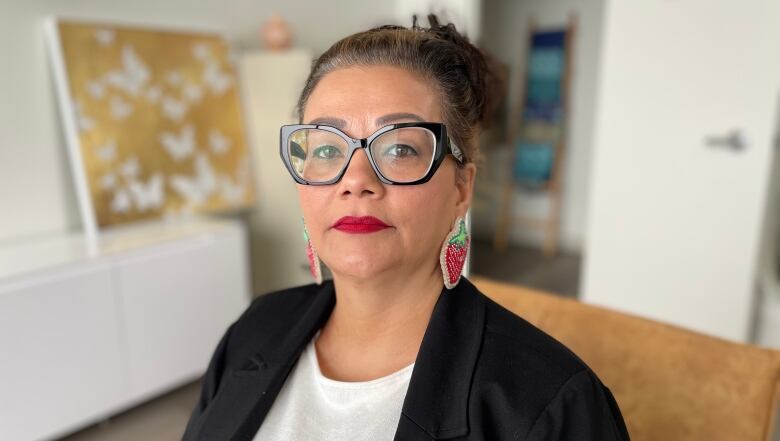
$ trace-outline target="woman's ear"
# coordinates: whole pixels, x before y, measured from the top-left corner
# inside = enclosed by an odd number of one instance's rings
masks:
[[[464,216],[470,207],[473,195],[476,171],[476,165],[473,163],[468,163],[460,168],[456,169],[456,186],[458,194],[458,198],[456,204],[456,212],[460,215]]]

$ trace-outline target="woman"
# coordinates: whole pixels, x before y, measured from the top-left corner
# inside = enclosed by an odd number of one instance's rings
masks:
[[[450,24],[443,26],[430,15],[430,28],[385,26],[347,37],[330,48],[314,64],[298,104],[301,124],[281,127],[281,156],[298,187],[314,284],[260,296],[228,330],[217,347],[206,374],[200,398],[187,427],[183,440],[566,440],[628,440],[625,424],[610,392],[583,362],[558,342],[485,297],[460,274],[470,240],[463,221],[472,198],[478,132],[490,113],[490,71],[482,53]],[[331,270],[334,280],[321,283],[320,260]]]

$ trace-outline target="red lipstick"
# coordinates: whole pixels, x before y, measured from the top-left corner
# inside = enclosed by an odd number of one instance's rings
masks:
[[[335,222],[332,227],[340,231],[347,233],[352,233],[356,234],[376,232],[391,227],[388,225],[376,217],[370,216],[362,216],[358,217],[354,216],[344,216]]]

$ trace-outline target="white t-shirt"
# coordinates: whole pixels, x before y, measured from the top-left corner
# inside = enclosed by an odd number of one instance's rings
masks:
[[[400,419],[402,406],[413,369],[414,363],[384,377],[364,382],[341,382],[324,377],[320,370],[314,343],[316,336],[305,349],[287,379],[253,441],[297,441],[392,440]]]

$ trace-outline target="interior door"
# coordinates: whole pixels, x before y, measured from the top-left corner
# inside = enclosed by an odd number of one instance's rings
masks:
[[[754,297],[755,270],[776,128],[780,79],[780,2],[773,0],[647,0],[639,2],[607,1],[596,114],[595,142],[582,289],[582,299],[738,341],[749,339]]]

